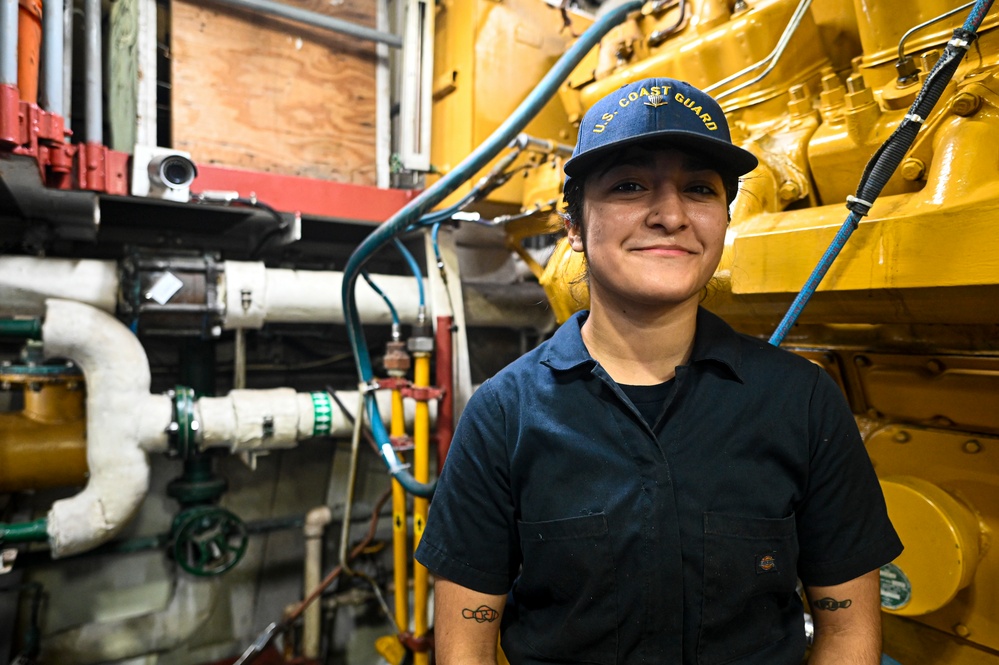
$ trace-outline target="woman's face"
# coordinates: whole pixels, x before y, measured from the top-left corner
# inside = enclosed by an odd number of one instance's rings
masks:
[[[583,220],[569,229],[569,241],[575,251],[586,252],[591,303],[648,309],[670,308],[697,298],[716,270],[722,252],[728,220],[727,204],[723,181],[719,173],[686,152],[673,149],[646,149],[632,146],[611,158],[606,166],[593,170],[585,179],[583,189]]]

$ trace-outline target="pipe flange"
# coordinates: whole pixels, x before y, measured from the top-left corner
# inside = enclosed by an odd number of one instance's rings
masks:
[[[173,407],[172,420],[168,428],[171,445],[176,455],[185,459],[189,458],[198,452],[201,435],[200,422],[196,419],[194,410],[195,400],[195,394],[193,388],[177,385],[174,390],[169,392]]]

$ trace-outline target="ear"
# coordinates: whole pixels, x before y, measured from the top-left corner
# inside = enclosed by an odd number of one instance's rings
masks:
[[[578,223],[576,224],[566,221],[565,224],[567,239],[573,251],[582,253],[585,249],[583,240],[581,227]]]

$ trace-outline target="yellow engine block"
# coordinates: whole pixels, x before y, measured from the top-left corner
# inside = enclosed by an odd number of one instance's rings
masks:
[[[991,535],[999,526],[999,246],[999,30],[999,15],[994,10],[981,25],[978,39],[925,123],[908,155],[829,272],[784,346],[821,364],[839,382],[858,417],[906,551],[883,576],[887,653],[904,663],[999,664],[999,611],[994,590],[999,580],[999,560],[992,550]],[[844,200],[855,191],[868,160],[900,123],[955,27],[966,17],[957,0],[855,0],[852,4],[831,0],[655,0],[607,36],[570,77],[533,132],[547,140],[571,144],[580,116],[598,99],[624,83],[650,76],[678,77],[712,92],[724,107],[736,142],[760,157],[760,167],[745,178],[733,208],[726,250],[704,303],[743,331],[769,336],[848,214]],[[526,258],[561,321],[587,304],[582,260],[560,242],[545,266]],[[516,250],[525,236],[551,232],[549,201],[558,197],[560,157],[554,153],[526,172],[519,209],[541,212],[509,229],[508,244]],[[523,47],[506,46],[499,64],[477,40],[473,70],[533,72],[538,60],[511,65],[509,56],[527,58]],[[511,189],[482,206],[510,204]],[[522,95],[490,108],[512,110]],[[538,2],[550,25],[557,11]],[[525,3],[469,3],[507,5],[506,11],[521,10]],[[561,109],[565,118],[552,126],[552,109]],[[447,128],[436,119],[435,135],[447,137]],[[438,23],[439,36],[452,28]]]

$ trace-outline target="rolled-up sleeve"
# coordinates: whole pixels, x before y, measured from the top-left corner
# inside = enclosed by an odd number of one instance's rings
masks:
[[[481,593],[504,594],[508,592],[519,569],[520,561],[514,503],[511,495],[507,424],[509,417],[497,395],[494,381],[487,381],[473,394],[460,419],[430,507],[427,525],[416,553],[416,559],[436,575]]]

